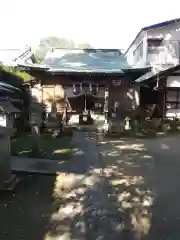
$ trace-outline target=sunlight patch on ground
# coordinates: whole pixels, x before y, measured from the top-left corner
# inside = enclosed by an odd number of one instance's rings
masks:
[[[80,155],[78,156],[84,155],[84,153],[81,149],[75,148],[73,150],[73,155]]]
[[[145,154],[147,155],[139,156],[142,158],[148,159],[152,159],[152,156]]]
[[[140,174],[139,170],[141,169],[142,159],[146,160],[143,166],[149,169],[149,165],[152,164],[152,157],[146,151],[145,147],[143,143],[128,142],[128,141],[119,143],[119,141],[110,141],[106,143],[108,144],[103,144],[101,149],[102,157],[107,167],[104,169],[104,173],[113,189],[115,189],[115,204],[119,204],[119,208],[123,211],[125,216],[123,229],[128,231],[132,231],[137,238],[138,239],[142,239],[149,232],[151,225],[151,220],[152,216],[151,209],[154,203],[154,196],[150,189],[146,189],[146,183],[144,177]]]
[[[71,238],[70,237],[70,233],[65,233],[60,236],[51,236],[47,234],[44,239],[45,240],[70,240]]]
[[[105,143],[118,144],[116,143],[120,144],[123,144],[125,142],[121,140],[110,140]]]
[[[77,186],[81,183],[84,177],[84,175],[80,175],[79,173],[79,175],[75,174],[62,173],[57,175],[56,180],[54,186],[53,193],[53,197],[57,198],[60,193],[61,195],[61,191],[65,190],[69,190],[76,187]]]
[[[21,151],[20,150],[19,155],[29,154],[27,153],[31,152],[31,149],[27,150]]]
[[[125,145],[117,145],[116,148],[120,150],[136,150],[140,151],[147,150],[144,148],[144,144],[130,144],[132,145],[128,144],[123,144]]]
[[[69,240],[73,238],[72,235],[76,235],[76,231],[79,234],[83,234],[84,230],[84,223],[82,215],[83,215],[84,207],[83,203],[87,189],[87,187],[85,184],[85,176],[80,174],[66,173],[61,173],[56,177],[56,181],[54,185],[53,193],[53,197],[55,201],[55,210],[53,214],[52,212],[50,223],[51,227],[46,235],[45,234],[44,240]],[[76,238],[80,240],[80,236]]]
[[[109,152],[108,155],[109,156],[113,156],[111,157],[115,156],[119,156],[120,152],[118,151],[111,151],[113,152]]]
[[[57,176],[53,191],[53,197],[55,201],[55,210],[53,214],[52,212],[50,223],[52,227],[45,236],[44,240],[57,240],[62,239],[66,240],[75,239],[82,239],[80,235],[83,235],[85,231],[84,212],[85,211],[84,206],[84,202],[88,191],[96,185],[100,181],[100,177],[102,170],[94,168],[90,169],[87,175],[80,174],[66,173],[62,173]]]
[[[66,206],[62,207],[58,210],[58,212],[52,214],[51,221],[57,221],[62,220],[66,218],[73,218],[78,214],[83,211],[82,205],[80,203],[78,204],[79,203],[73,204],[75,203],[68,203],[70,204],[66,204]]]
[[[141,176],[137,176],[135,177],[127,177],[127,178],[129,182],[124,182],[124,186],[128,187],[130,188],[128,188],[122,192],[121,193],[121,189],[119,189],[119,194],[117,194],[118,203],[119,203],[121,207],[125,212],[129,212],[130,221],[134,232],[143,236],[148,234],[149,230],[151,226],[151,212],[150,208],[152,207],[154,200],[152,196],[150,191],[145,191],[141,192],[139,188],[135,193],[134,188],[131,187],[135,184],[143,187],[144,180]],[[122,181],[121,184],[123,184]]]
[[[163,144],[162,142],[161,147],[161,148],[165,150],[169,150],[170,148],[167,144]]]
[[[71,152],[71,149],[57,149],[53,151],[53,154],[66,153]]]

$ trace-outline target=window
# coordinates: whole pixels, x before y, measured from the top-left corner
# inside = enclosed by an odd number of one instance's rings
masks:
[[[171,91],[167,91],[166,98],[166,109],[175,109],[180,108],[180,89],[179,91],[177,90],[169,90]]]
[[[177,92],[175,91],[168,91],[167,94],[166,98],[168,102],[172,102],[177,101]]]
[[[156,53],[158,49],[163,48],[162,44],[162,40],[164,39],[148,39],[148,53],[152,54],[150,53]]]
[[[180,77],[178,76],[169,76],[167,79],[167,87],[179,88],[180,86]]]
[[[135,61],[136,62],[138,62],[143,56],[143,40],[134,51],[133,54]]]

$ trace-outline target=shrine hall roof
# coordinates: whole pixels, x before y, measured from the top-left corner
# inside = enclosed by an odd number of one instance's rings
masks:
[[[122,69],[125,68],[130,68],[130,67],[126,61],[120,50],[112,49],[113,50],[95,49],[83,49],[85,50],[79,49],[53,49],[47,53],[45,58],[44,60],[44,64],[51,67],[52,68],[48,71],[56,71],[54,72],[64,71],[75,72],[73,71],[80,72],[101,72],[105,73],[108,72],[112,72],[123,73]]]
[[[124,74],[128,70],[139,70],[136,68],[134,68],[128,64],[125,57],[120,50],[116,49],[72,49],[58,48],[54,48],[48,51],[42,64],[25,65],[25,67],[28,67],[32,69],[36,68],[41,71],[45,71],[50,72],[55,74],[62,73],[95,73]]]

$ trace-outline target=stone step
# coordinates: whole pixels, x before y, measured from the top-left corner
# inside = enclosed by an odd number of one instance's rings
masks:
[[[20,157],[12,157],[12,161],[11,168],[12,172],[17,173],[28,173],[54,175],[55,175],[63,171],[63,166],[62,161],[44,159],[26,158]]]
[[[16,175],[17,174],[12,174],[11,178],[8,180],[4,181],[4,182],[1,188],[0,187],[0,191],[10,191],[14,190],[18,183],[19,183],[21,179],[22,178]]]

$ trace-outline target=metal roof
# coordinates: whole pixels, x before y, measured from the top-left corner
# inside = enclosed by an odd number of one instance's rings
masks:
[[[152,69],[152,70],[146,73],[137,79],[136,78],[135,82],[140,83],[145,82],[143,81],[149,80],[157,76],[163,75],[163,74],[172,72],[177,71],[180,67],[179,63],[178,65],[172,66],[164,66],[162,65],[158,67],[159,66],[157,66],[153,68]]]
[[[145,31],[152,30],[154,29],[168,26],[168,25],[180,22],[180,18],[175,18],[177,19],[173,19],[166,21],[165,21],[151,25],[145,27],[141,29],[141,31]]]
[[[45,66],[49,66],[50,69],[47,71],[54,72],[75,72],[108,73],[123,73],[122,69],[127,69],[132,67],[127,63],[127,62],[124,56],[120,51],[120,50],[109,49],[103,50],[105,49],[52,49],[52,50],[48,52],[44,60],[44,62]]]
[[[46,71],[54,75],[65,74],[123,74],[121,75],[128,74],[136,74],[138,73],[143,74],[151,69],[151,67],[147,67],[139,68],[132,66],[128,64],[125,57],[120,50],[114,49],[69,49],[60,48],[56,49],[51,49],[47,54],[43,63],[39,64],[35,63],[36,64],[26,63],[19,63],[18,65],[21,69],[25,70],[31,70]]]

